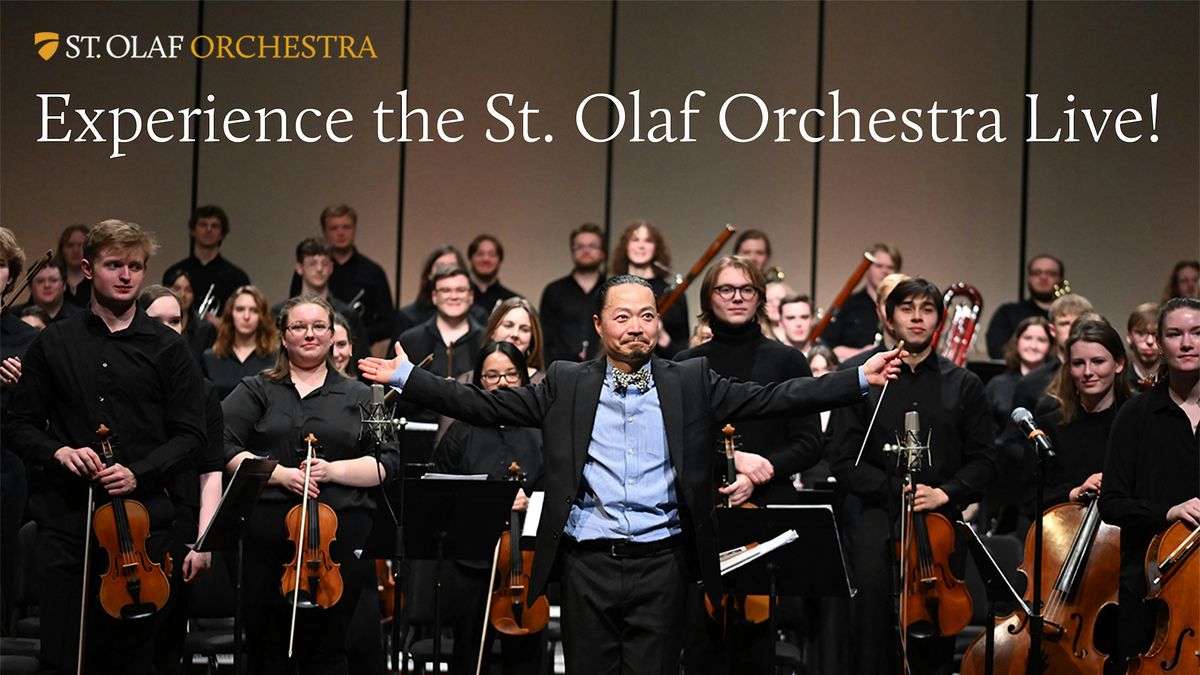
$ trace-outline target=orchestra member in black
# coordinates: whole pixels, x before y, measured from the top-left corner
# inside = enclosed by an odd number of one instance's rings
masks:
[[[889,294],[900,282],[910,279],[908,275],[900,273],[896,273],[885,276],[876,288],[876,296],[875,309],[880,332],[878,341],[873,347],[858,353],[844,361],[838,358],[839,364],[838,369],[849,369],[859,367],[874,355],[894,348],[897,344],[896,337],[888,330],[886,315],[886,301]],[[827,344],[822,338],[821,343]]]
[[[1053,328],[1047,319],[1034,316],[1022,320],[1004,348],[1006,371],[991,378],[984,389],[992,415],[994,432],[997,438],[1008,425],[1013,408],[1012,401],[1016,385],[1020,378],[1043,364],[1050,357],[1053,343]]]
[[[1200,297],[1200,261],[1194,260],[1181,260],[1174,265],[1164,289],[1163,302],[1175,297],[1186,297],[1195,298]]]
[[[390,360],[368,358],[358,368],[371,381],[389,383],[413,402],[479,425],[508,424],[543,428],[546,493],[528,594],[531,599],[542,595],[553,569],[562,578],[563,642],[568,673],[678,673],[685,628],[687,588],[700,576],[710,600],[719,601],[721,585],[713,517],[712,480],[716,419],[732,421],[809,412],[858,400],[871,382],[881,385],[896,369],[896,352],[879,356],[855,373],[838,373],[819,380],[796,378],[770,387],[738,382],[711,373],[704,358],[672,363],[652,356],[660,323],[652,290],[645,280],[629,275],[610,278],[602,287],[594,323],[607,357],[580,364],[554,363],[542,383],[487,392],[416,369],[402,352]]]
[[[1036,422],[1051,440],[1056,456],[1045,460],[1042,481],[1044,488],[1042,510],[1057,504],[1078,500],[1083,492],[1101,493],[1104,453],[1112,424],[1120,408],[1132,394],[1123,372],[1126,367],[1124,343],[1116,330],[1104,319],[1083,317],[1073,325],[1066,347],[1067,365],[1061,369],[1048,395],[1039,402]],[[1036,514],[1034,471],[1036,458],[1030,449],[1026,454],[1026,477],[1025,504],[1026,516],[1032,519]]]
[[[68,302],[80,308],[85,307],[89,304],[91,297],[90,282],[82,272],[83,249],[84,243],[89,227],[83,224],[73,224],[64,229],[60,236],[55,258],[64,267],[66,284],[65,297]]]
[[[357,228],[357,211],[347,204],[325,207],[320,216],[322,233],[332,249],[333,270],[328,282],[330,291],[335,298],[348,305],[361,308],[356,314],[366,329],[365,342],[369,345],[389,338],[393,333],[395,314],[389,283],[382,267],[359,251],[355,244]],[[290,298],[303,293],[299,273],[293,275],[289,291]]]
[[[31,307],[38,307],[50,318],[48,323],[54,323],[68,318],[79,310],[79,306],[67,301],[65,295],[66,288],[65,271],[58,260],[53,260],[39,271],[34,277],[30,285],[31,300],[19,309],[21,310]]]
[[[660,298],[672,287],[673,279],[667,279],[671,266],[671,257],[662,232],[650,222],[643,220],[635,220],[626,227],[613,250],[610,265],[610,273],[614,275],[631,274],[648,280],[656,296]],[[659,344],[655,351],[660,357],[671,358],[686,347],[690,335],[686,297],[681,296],[663,316],[663,331],[659,331]]]
[[[333,268],[333,249],[326,239],[315,237],[303,239],[296,247],[296,261],[295,272],[301,278],[301,291],[295,295],[314,295],[324,298],[334,309],[335,313],[343,317],[348,323],[350,328],[349,333],[354,336],[353,344],[353,360],[364,358],[370,354],[370,343],[367,338],[368,331],[358,312],[332,294],[330,285]],[[284,303],[281,302],[272,307],[272,314],[276,316]]]
[[[353,341],[355,337],[351,331],[349,321],[339,313],[335,312],[334,319],[334,330],[331,348],[335,369],[341,374],[348,377],[354,378],[358,375],[353,365]]]
[[[276,364],[278,348],[278,332],[265,294],[255,286],[244,286],[236,289],[225,305],[214,346],[204,352],[204,369],[222,399],[228,396],[243,378],[254,375]]]
[[[483,339],[484,343],[495,341],[511,342],[523,353],[528,369],[531,383],[538,383],[544,378],[546,365],[544,357],[544,335],[538,313],[529,301],[521,297],[513,297],[501,302],[492,313],[485,328]]]
[[[5,442],[22,451],[31,475],[30,512],[38,526],[38,587],[42,665],[54,672],[74,672],[76,667],[88,479],[94,480],[98,505],[112,495],[138,500],[149,512],[150,537],[146,547],[153,561],[162,562],[175,516],[173,504],[164,491],[177,470],[187,467],[206,440],[200,372],[181,337],[137,308],[135,298],[156,244],[138,225],[109,219],[91,229],[85,247],[84,273],[92,280],[93,303],[71,319],[46,328],[26,353],[21,381],[12,404],[10,423],[4,428]],[[158,616],[142,620],[112,620],[93,596],[88,603],[86,656],[88,673],[152,673],[153,650],[145,648],[154,635]],[[117,462],[106,468],[97,452],[97,429],[102,423],[112,430]],[[101,573],[109,562],[101,549],[91,574]],[[95,593],[100,582],[92,577],[91,590]]]
[[[406,331],[427,322],[435,316],[437,312],[433,297],[433,278],[436,272],[445,268],[456,267],[464,270],[468,268],[467,262],[459,250],[451,245],[442,245],[433,250],[426,259],[422,267],[421,280],[417,295],[413,302],[400,308],[397,313],[394,334],[396,340]],[[471,314],[479,324],[485,324],[490,313],[472,305]]]
[[[891,384],[883,398],[859,465],[854,466],[874,409],[881,396],[881,388],[874,388],[859,404],[832,411],[834,473],[838,481],[860,499],[862,509],[851,537],[851,562],[858,593],[853,602],[857,640],[871,649],[858,651],[857,673],[901,673],[897,640],[897,618],[893,609],[894,534],[901,515],[903,476],[894,456],[883,452],[883,445],[894,443],[904,430],[905,413],[916,410],[920,417],[919,438],[929,440],[932,463],[915,473],[915,510],[941,513],[953,521],[962,520],[962,510],[988,490],[995,474],[990,418],[979,377],[936,353],[931,337],[943,315],[942,291],[925,279],[913,278],[897,284],[886,300],[887,329],[910,351],[898,379]],[[953,663],[954,637],[907,640],[909,663],[914,673],[949,673]],[[959,542],[951,559],[952,570],[962,579],[967,554],[965,542]]]
[[[884,243],[876,243],[869,250],[875,259],[866,272],[863,288],[848,297],[821,337],[824,342],[832,347],[841,361],[846,362],[854,356],[875,346],[881,331],[876,310],[879,283],[887,276],[901,270],[903,261],[900,251],[894,246]]]
[[[1050,318],[1049,309],[1056,297],[1056,291],[1064,279],[1065,267],[1061,260],[1048,254],[1041,254],[1031,259],[1026,268],[1026,284],[1029,297],[1022,301],[1006,303],[999,306],[990,320],[986,334],[986,340],[989,357],[995,359],[1004,359],[1004,347],[1024,319],[1032,317]]]
[[[798,350],[807,357],[813,345],[811,339],[811,330],[814,316],[810,296],[802,294],[790,294],[782,299],[779,304],[780,324],[780,342]]]
[[[1142,303],[1133,310],[1128,318],[1126,338],[1129,354],[1129,366],[1126,370],[1126,375],[1130,385],[1134,391],[1140,391],[1153,386],[1161,364],[1161,354],[1157,344],[1157,318],[1159,306],[1155,303]]]
[[[230,232],[229,218],[221,207],[214,205],[205,205],[196,209],[189,221],[191,249],[189,256],[167,268],[163,276],[163,285],[170,286],[176,270],[182,269],[187,272],[195,294],[202,301],[211,288],[212,292],[214,315],[199,318],[215,323],[215,316],[219,315],[226,301],[238,287],[250,285],[250,279],[244,271],[223,257],[220,251],[224,240]]]
[[[498,278],[500,267],[504,259],[504,248],[498,238],[489,234],[479,234],[468,244],[467,253],[472,279],[472,288],[474,295],[474,305],[489,316],[500,302],[519,295],[502,285]]]
[[[543,487],[542,433],[536,428],[504,426],[478,426],[457,420],[449,428],[434,452],[434,469],[442,473],[472,475],[485,474],[488,480],[510,480],[509,466],[515,461],[520,467],[523,479],[512,510],[523,512],[528,508],[528,494]],[[442,566],[442,579],[448,622],[453,627],[454,647],[450,672],[465,675],[475,672],[485,605],[490,599],[489,573],[492,561],[462,561]],[[523,356],[515,346],[506,342],[489,342],[477,356],[471,382],[486,391],[529,384],[527,367]],[[545,629],[530,637],[500,635],[505,674],[542,673],[547,642]],[[483,673],[488,671],[488,660],[495,631],[489,628],[488,640],[483,649],[484,658]]]
[[[431,284],[433,301],[436,309],[435,315],[427,321],[404,332],[399,338],[400,345],[419,362],[429,356],[433,357],[428,370],[446,377],[456,377],[472,369],[477,352],[482,345],[483,326],[474,319],[471,312],[473,304],[469,277],[465,269],[457,267],[442,267],[435,269]]]
[[[722,376],[763,385],[796,377],[813,376],[803,353],[764,336],[766,281],[761,271],[746,258],[731,256],[719,259],[708,269],[700,288],[701,314],[711,322],[713,340],[675,355],[678,361],[705,356],[711,369]],[[735,506],[748,500],[758,506],[798,503],[791,476],[815,465],[822,458],[823,446],[818,415],[811,414],[780,420],[759,420],[742,422],[735,427],[739,448],[735,453],[735,466],[739,475],[732,501]],[[737,673],[773,673],[774,639],[767,624],[740,626],[728,633],[727,642],[722,643],[722,625],[706,616],[700,596],[696,594],[696,610],[690,613],[693,627],[684,655],[687,672],[730,672],[722,660],[733,659]],[[718,419],[712,433],[715,438],[726,421]],[[721,462],[717,473],[723,477],[726,469]]]
[[[1163,358],[1162,371],[1154,388],[1130,399],[1117,414],[1109,434],[1100,499],[1101,518],[1121,528],[1121,562],[1119,604],[1121,635],[1119,656],[1131,658],[1148,648],[1154,631],[1154,616],[1149,605],[1143,602],[1147,593],[1145,564],[1147,548],[1152,538],[1176,521],[1183,520],[1192,528],[1200,527],[1200,434],[1197,427],[1200,422],[1200,300],[1193,298],[1174,298],[1163,304],[1158,317],[1158,342]]]
[[[245,534],[243,587],[246,612],[246,645],[250,672],[258,674],[283,673],[347,673],[347,627],[363,590],[376,585],[373,562],[352,555],[365,544],[376,502],[373,487],[398,474],[399,462],[394,443],[379,448],[379,462],[369,435],[360,438],[360,405],[371,405],[370,388],[335,372],[330,353],[333,313],[327,302],[315,296],[301,296],[287,301],[280,316],[282,347],[272,370],[245,378],[224,402],[227,471],[232,474],[246,457],[264,456],[280,460],[247,523]],[[288,510],[301,503],[304,491],[333,509],[338,519],[336,539],[331,546],[331,559],[339,564],[344,586],[341,600],[329,608],[302,609],[297,613],[294,662],[288,662],[287,653],[292,597],[281,594],[282,567],[296,559],[296,546],[288,540],[284,522]],[[314,434],[319,457],[311,462],[311,480],[305,484],[305,436]]]
[[[211,382],[204,378],[203,388],[206,428],[206,443],[187,468],[176,473],[167,489],[176,510],[176,520],[170,537],[172,561],[183,562],[173,566],[171,578],[172,593],[163,612],[162,624],[155,645],[155,663],[158,674],[187,672],[180,665],[187,629],[187,611],[191,595],[190,583],[211,566],[211,553],[196,552],[190,548],[207,526],[216,510],[222,494],[222,471],[225,465],[223,442],[224,425],[221,402]],[[162,285],[150,285],[138,294],[137,305],[151,318],[181,334],[183,312],[181,302],[174,292]]]
[[[1021,377],[1014,388],[1012,403],[1013,407],[1023,407],[1031,411],[1036,410],[1037,403],[1048,390],[1058,373],[1065,355],[1065,344],[1070,334],[1070,328],[1079,317],[1093,312],[1093,307],[1090,301],[1078,294],[1067,294],[1055,300],[1050,307],[1049,318],[1054,330],[1054,348],[1044,363]],[[1011,442],[1011,435],[1016,426],[1009,424],[1008,429],[1009,438],[1005,442]],[[1019,443],[1023,448],[1023,440]]]
[[[196,312],[194,289],[190,277],[184,269],[176,269],[168,277],[164,285],[171,289],[179,298],[183,308],[183,335],[199,362],[203,363],[203,353],[215,343],[217,332],[216,326],[208,321],[198,320]]]
[[[547,364],[558,360],[581,361],[593,358],[597,354],[598,344],[592,322],[598,300],[599,290],[605,279],[604,270],[603,230],[597,225],[587,222],[571,232],[569,240],[573,263],[572,273],[546,285],[542,294],[539,309],[546,339],[545,352]]]
[[[735,255],[747,258],[765,274],[769,263],[772,252],[770,240],[765,232],[755,229],[748,229],[740,232],[735,239],[733,249]]]

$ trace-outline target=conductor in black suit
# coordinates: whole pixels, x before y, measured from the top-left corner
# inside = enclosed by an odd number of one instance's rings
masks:
[[[859,401],[870,385],[880,385],[899,370],[896,351],[875,355],[859,369],[836,373],[821,379],[797,378],[767,386],[729,380],[712,373],[704,358],[677,363],[651,357],[661,325],[653,292],[646,280],[626,275],[608,279],[599,290],[599,313],[592,318],[607,356],[584,363],[554,362],[542,383],[487,392],[414,368],[398,345],[395,359],[368,358],[360,361],[360,372],[369,380],[391,384],[412,402],[474,424],[541,427],[544,439],[546,498],[538,533],[529,592],[530,600],[542,594],[553,569],[561,577],[564,645],[568,673],[677,673],[685,628],[685,598],[688,584],[700,578],[706,593],[715,600],[721,592],[712,484],[716,422],[806,414]]]

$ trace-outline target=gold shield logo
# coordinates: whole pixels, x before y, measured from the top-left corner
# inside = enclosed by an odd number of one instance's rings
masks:
[[[47,61],[51,59],[57,51],[59,44],[59,34],[55,32],[36,32],[34,38],[35,46],[40,57]]]

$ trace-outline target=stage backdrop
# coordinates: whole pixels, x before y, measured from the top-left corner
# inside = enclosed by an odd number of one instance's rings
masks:
[[[1064,259],[1071,284],[1120,327],[1135,303],[1158,299],[1172,263],[1200,251],[1200,58],[1195,33],[1200,17],[1198,3],[1035,3],[1029,22],[1026,3],[610,3],[5,3],[0,6],[4,95],[0,100],[0,223],[13,229],[31,257],[54,244],[63,226],[117,217],[137,221],[158,233],[163,246],[150,271],[153,279],[188,250],[186,223],[193,202],[222,204],[233,222],[224,252],[275,300],[285,296],[298,240],[317,232],[322,207],[346,201],[359,211],[359,248],[386,269],[404,305],[414,298],[421,261],[439,243],[464,247],[477,232],[495,233],[507,247],[502,282],[537,301],[545,283],[569,271],[567,232],[584,221],[609,225],[613,242],[629,219],[647,218],[664,230],[678,271],[689,267],[725,223],[768,231],[788,283],[827,304],[872,241],[892,242],[904,253],[904,270],[944,285],[965,280],[984,293],[986,316],[1021,291],[1023,258],[1045,250]],[[124,157],[112,158],[111,142],[42,143],[41,93],[70,93],[70,108],[254,108],[352,110],[356,137],[348,143],[154,143],[144,137],[123,147]],[[721,103],[736,93],[753,92],[770,108],[832,108],[832,90],[866,116],[878,108],[997,108],[1004,122],[1005,143],[962,143],[806,143],[790,117],[786,142],[774,142],[775,126],[751,144],[726,140],[716,120]],[[1026,201],[1022,196],[1022,142],[1026,67],[1047,129],[1065,125],[1064,108],[1137,108],[1148,115],[1150,94],[1158,93],[1157,143],[1104,140],[1030,144]],[[195,59],[187,50],[192,36],[369,35],[376,59]],[[461,142],[409,142],[401,169],[401,144],[377,141],[371,112],[379,102],[394,109],[406,84],[410,107],[462,110]],[[174,59],[67,58],[65,42],[49,61],[38,56],[33,36],[43,30],[65,35],[132,36],[184,36],[183,53]],[[626,127],[610,147],[585,140],[576,129],[576,106],[588,95],[610,89],[627,109]],[[487,113],[487,97],[504,91],[540,110],[531,128],[554,141],[489,143],[482,134],[503,130]],[[641,134],[646,137],[655,108],[670,109],[676,137],[683,135],[681,109],[693,89],[706,92],[693,98],[692,143],[632,142],[634,90],[639,92]],[[755,109],[742,98],[728,116],[731,131],[751,134],[759,122]],[[582,115],[589,130],[604,132],[608,110],[597,101]],[[1087,140],[1087,122],[1077,113],[1077,135]],[[1022,250],[1021,209],[1029,211]]]

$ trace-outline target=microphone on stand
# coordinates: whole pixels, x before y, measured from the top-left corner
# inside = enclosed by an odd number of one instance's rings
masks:
[[[1018,407],[1011,414],[1011,419],[1035,446],[1040,453],[1052,458],[1056,456],[1048,436],[1037,426],[1032,414],[1025,407]]]
[[[395,439],[397,429],[404,426],[408,421],[403,418],[395,418],[394,408],[389,406],[386,401],[384,386],[377,383],[371,385],[372,401],[369,407],[360,405],[361,421],[360,438],[369,434],[377,448],[382,445]]]

